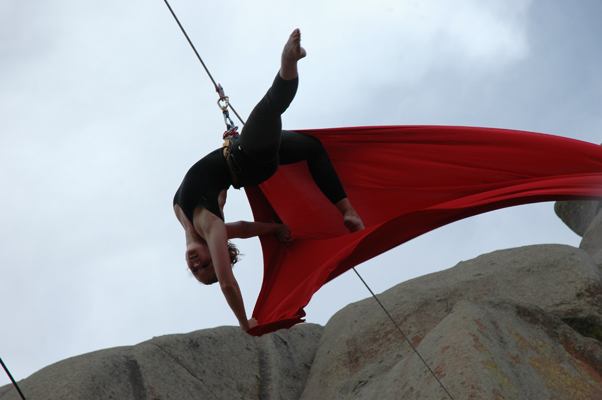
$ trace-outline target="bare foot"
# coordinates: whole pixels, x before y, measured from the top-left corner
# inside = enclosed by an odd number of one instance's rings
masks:
[[[281,58],[281,63],[280,76],[285,80],[291,80],[297,78],[298,74],[297,67],[297,61],[306,56],[306,50],[300,45],[301,39],[300,29],[295,29],[291,34],[287,42],[284,47]]]
[[[365,228],[363,223],[359,215],[355,210],[348,199],[349,198],[344,198],[335,204],[343,216],[343,222],[345,226],[352,233],[361,230]]]
[[[350,213],[346,215],[344,215],[343,222],[345,226],[350,232],[351,233],[361,230],[365,228],[361,219],[357,213]]]

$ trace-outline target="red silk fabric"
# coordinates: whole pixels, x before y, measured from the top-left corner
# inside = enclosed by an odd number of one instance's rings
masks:
[[[291,227],[294,241],[284,246],[273,237],[261,237],[264,257],[264,281],[252,315],[260,324],[248,332],[257,336],[299,323],[305,315],[304,308],[317,290],[326,283],[354,266],[433,229],[470,216],[514,205],[556,200],[592,199],[602,197],[602,146],[566,138],[529,132],[482,128],[431,126],[387,126],[307,130],[302,132],[319,138],[325,147],[351,201],[363,220],[366,229],[350,235],[343,225],[341,215],[315,185],[305,163],[282,166],[274,176],[258,187],[245,188],[256,221],[280,221]]]

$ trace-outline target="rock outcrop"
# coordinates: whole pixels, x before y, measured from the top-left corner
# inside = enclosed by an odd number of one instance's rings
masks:
[[[461,263],[450,269],[405,282],[379,295],[380,300],[455,399],[503,399],[507,400],[566,399],[602,399],[602,273],[586,250],[560,245],[539,245],[498,251]],[[447,395],[374,299],[370,298],[349,305],[334,315],[324,328],[314,324],[301,325],[259,338],[250,337],[234,327],[223,327],[179,335],[162,336],[135,346],[104,350],[68,359],[45,368],[19,383],[28,399],[179,399],[291,399],[315,400],[338,399],[449,399]],[[0,388],[0,400],[20,399],[13,388],[6,386]]]
[[[602,399],[602,274],[588,254],[581,250],[562,245],[541,245],[493,252],[459,264],[453,268],[405,282],[378,296],[455,399]],[[447,399],[447,395],[405,341],[400,333],[374,300],[367,299],[348,306],[332,317],[325,328],[302,399]]]
[[[559,201],[555,203],[554,208],[556,214],[573,232],[582,237],[585,233],[600,209],[600,201],[587,201]]]
[[[18,384],[28,399],[95,400],[105,399],[128,400],[147,400],[170,399],[180,400],[219,399],[270,399],[287,400],[299,398],[304,387],[323,328],[315,324],[306,324],[259,338],[248,336],[239,327],[225,327],[203,330],[187,334],[161,336],[135,346],[121,347],[94,352],[64,360],[42,369]],[[18,393],[11,386],[0,387],[0,400],[20,400]]]
[[[564,223],[576,233],[583,238],[579,247],[591,255],[597,265],[602,268],[602,201],[566,201],[555,203],[555,212]]]

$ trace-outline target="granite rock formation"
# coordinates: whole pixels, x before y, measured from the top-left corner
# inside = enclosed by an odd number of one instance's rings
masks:
[[[582,250],[560,245],[539,245],[493,252],[459,264],[453,268],[405,282],[378,296],[455,399],[602,399],[602,274],[587,253]],[[397,329],[371,298],[348,306],[335,315],[326,326],[303,394],[302,399],[445,399],[449,398],[403,338]]]
[[[559,201],[555,203],[554,208],[556,214],[573,232],[582,237],[597,214],[600,209],[600,201],[587,201]]]
[[[602,253],[602,213],[596,212],[578,218],[584,233],[580,249],[562,245],[539,245],[496,251],[459,264],[452,268],[399,284],[378,296],[409,339],[455,399],[503,399],[507,400],[566,399],[602,399],[602,273],[599,266]],[[28,399],[121,399],[125,400],[194,399],[301,399],[305,400],[350,399],[450,399],[446,393],[373,298],[369,298],[349,305],[334,315],[325,327],[312,324],[300,325],[258,338],[246,335],[238,327],[222,327],[183,334],[158,337],[138,345],[98,351],[61,361],[41,370],[19,383]],[[19,396],[11,385],[0,387],[0,400],[18,400]]]
[[[602,201],[566,201],[562,202],[556,202],[554,208],[557,215],[569,228],[583,238],[579,247],[591,255],[597,265],[602,267]]]
[[[128,400],[147,400],[170,399],[180,400],[217,399],[270,399],[287,400],[298,398],[303,390],[323,327],[315,324],[306,324],[259,338],[250,337],[238,327],[221,327],[184,334],[157,337],[137,345],[103,350],[67,359],[46,367],[18,383],[27,399],[95,400],[105,399]],[[21,399],[11,385],[0,388],[0,400]]]

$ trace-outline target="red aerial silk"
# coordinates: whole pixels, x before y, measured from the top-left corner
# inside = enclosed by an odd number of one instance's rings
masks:
[[[294,240],[288,245],[280,244],[273,236],[261,238],[264,257],[264,275],[263,284],[252,315],[260,324],[248,332],[257,336],[299,323],[305,315],[304,308],[320,287],[356,265],[422,234],[460,219],[497,209],[527,203],[557,200],[591,199],[602,197],[602,146],[567,138],[521,131],[479,128],[424,126],[387,126],[307,130],[302,132],[319,138],[325,147],[351,201],[363,220],[366,229],[352,234],[348,233],[337,210],[318,189],[311,177],[305,163],[281,166],[273,177],[258,187],[245,188],[255,219],[259,221],[281,221],[291,228]]]

